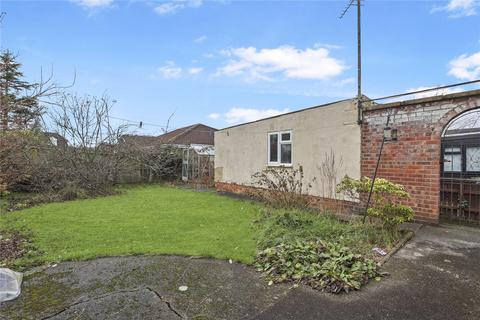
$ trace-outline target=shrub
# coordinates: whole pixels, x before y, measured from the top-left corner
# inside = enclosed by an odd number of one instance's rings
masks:
[[[133,166],[127,167],[123,174],[133,174],[140,165],[141,169],[141,182],[175,181],[179,179],[181,175],[182,165],[182,150],[176,146],[159,143],[157,143],[150,145],[137,145],[127,142],[122,142],[122,147],[125,147],[131,158]]]
[[[381,247],[387,250],[393,246],[399,235],[393,234],[387,230],[379,227],[375,224],[362,224],[361,222],[354,220],[348,222],[342,221],[337,217],[332,214],[296,209],[281,209],[265,208],[254,224],[257,243],[257,247],[261,250],[281,244],[294,242],[298,239],[306,241],[314,241],[317,239],[334,242],[344,246],[348,247],[355,252],[361,253],[367,257],[377,258],[371,251],[373,247]]]
[[[386,179],[379,178],[375,180],[372,193],[371,204],[367,212],[367,216],[379,218],[382,221],[383,227],[393,232],[397,232],[397,228],[401,223],[413,220],[413,211],[411,207],[401,203],[410,197],[409,193],[405,190],[404,186],[392,182]],[[345,176],[343,180],[337,185],[337,191],[342,192],[351,198],[356,199],[365,205],[372,185],[372,180],[366,176],[358,180]]]
[[[267,248],[258,254],[256,265],[259,271],[265,272],[270,283],[292,282],[305,284],[317,289],[333,293],[348,292],[352,290],[358,290],[372,278],[376,278],[380,275],[376,263],[372,260],[364,258],[361,254],[355,254],[348,248],[332,242],[318,240],[314,241],[298,241],[291,243],[282,243],[274,247]]]
[[[297,169],[284,167],[273,168],[269,168],[251,175],[254,181],[254,185],[264,189],[259,194],[263,201],[275,207],[289,208],[294,207],[306,208],[310,204],[309,200],[306,196],[311,187],[311,183],[306,183],[304,180],[303,166],[299,166]]]
[[[32,130],[11,130],[0,132],[0,192],[8,190],[14,190],[29,182],[32,172],[32,161],[38,154],[39,150],[45,147],[46,143],[45,138],[39,132]]]

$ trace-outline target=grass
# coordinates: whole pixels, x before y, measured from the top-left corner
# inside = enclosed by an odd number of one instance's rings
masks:
[[[210,192],[201,192],[157,185],[140,187],[122,188],[119,195],[90,199],[48,204],[0,215],[0,230],[20,230],[29,237],[37,252],[14,262],[15,266],[24,267],[42,263],[70,260],[83,260],[97,257],[139,254],[165,254],[209,257],[233,260],[249,264],[254,262],[257,250],[297,239],[322,239],[332,241],[348,246],[354,251],[369,256],[374,245],[389,249],[396,239],[374,226],[342,222],[333,216],[292,209],[272,209],[250,201],[235,199]]]
[[[171,254],[201,256],[230,259],[246,263],[253,263],[256,247],[252,222],[259,211],[259,205],[251,202],[233,199],[212,193],[190,191],[182,189],[158,186],[125,188],[121,195],[84,200],[47,204],[23,210],[0,215],[0,229],[9,229],[24,230],[31,234],[31,240],[42,254],[36,258],[28,258],[19,264],[28,264],[92,258],[96,257],[135,254]]]

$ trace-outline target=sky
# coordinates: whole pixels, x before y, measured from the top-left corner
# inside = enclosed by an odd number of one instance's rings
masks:
[[[36,82],[42,74],[53,72],[56,83],[67,85],[75,78],[75,85],[68,91],[81,95],[109,95],[115,102],[111,115],[133,124],[142,121],[146,125],[136,130],[139,134],[161,134],[171,113],[170,129],[196,123],[203,123],[219,128],[330,102],[354,97],[356,93],[357,51],[356,42],[356,8],[352,8],[343,18],[338,17],[350,0],[328,1],[218,1],[192,0],[144,1],[88,0],[56,1],[15,1],[1,0],[1,12],[6,12],[1,25],[1,47],[17,53],[25,78]],[[362,45],[363,93],[373,98],[480,78],[480,0],[420,1],[383,1],[365,0],[362,9]],[[444,90],[440,93],[480,88],[478,85]]]

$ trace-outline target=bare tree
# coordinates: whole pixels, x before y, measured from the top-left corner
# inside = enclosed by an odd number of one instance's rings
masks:
[[[53,130],[69,141],[69,147],[58,149],[60,159],[56,160],[57,163],[62,163],[62,167],[67,168],[72,172],[61,173],[79,186],[95,194],[107,192],[109,188],[114,184],[126,182],[151,182],[161,180],[170,180],[178,178],[181,166],[181,150],[176,147],[159,143],[153,137],[148,141],[128,140],[126,136],[137,137],[128,134],[132,126],[126,124],[115,126],[111,123],[110,111],[115,101],[104,95],[100,97],[65,94],[58,101],[49,114],[49,121]],[[124,181],[126,177],[138,177],[133,181]]]
[[[127,132],[128,126],[124,125],[113,126],[109,114],[113,104],[112,100],[106,95],[100,97],[90,96],[78,96],[70,94],[63,94],[48,114],[48,122],[52,130],[57,133],[68,141],[69,147],[56,149],[57,158],[56,162],[69,169],[63,172],[64,178],[93,193],[102,193],[117,181],[120,172],[125,162],[130,161],[127,152],[118,147],[118,143],[122,136]]]
[[[339,183],[338,178],[339,176],[343,176],[343,159],[337,157],[333,149],[331,149],[329,153],[325,152],[323,161],[317,167],[320,173],[320,177],[317,181],[321,184],[323,196],[332,199],[337,199],[336,185]]]
[[[182,150],[176,146],[167,144],[158,143],[154,143],[149,145],[136,144],[129,144],[125,150],[128,150],[128,155],[131,162],[133,164],[138,168],[140,168],[140,181],[150,183],[152,182],[178,180],[181,172],[182,158]]]

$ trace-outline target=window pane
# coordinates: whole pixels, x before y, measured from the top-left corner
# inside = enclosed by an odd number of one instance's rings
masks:
[[[460,172],[461,170],[461,154],[445,154],[444,157],[444,171],[447,172]]]
[[[281,163],[284,164],[291,164],[291,144],[289,143],[283,143],[285,144],[281,144]]]
[[[187,177],[187,164],[183,163],[185,164],[182,164],[182,177]]]
[[[290,133],[282,133],[281,136],[281,141],[290,141]]]
[[[445,132],[445,136],[450,136],[470,134],[475,134],[480,133],[480,109],[476,109],[464,113],[458,117],[453,120],[447,127],[447,131]]]
[[[273,134],[269,136],[269,145],[270,157],[269,161],[272,162],[278,162],[278,134]]]
[[[480,171],[480,147],[470,147],[466,149],[466,171]]]
[[[448,153],[460,153],[461,151],[461,149],[456,147],[451,147],[453,148],[445,148],[445,152]]]

